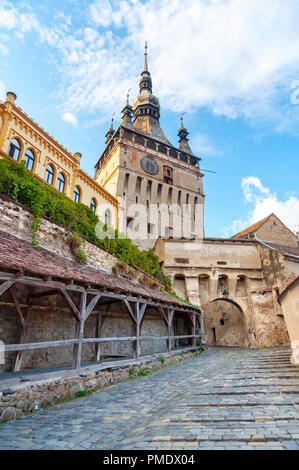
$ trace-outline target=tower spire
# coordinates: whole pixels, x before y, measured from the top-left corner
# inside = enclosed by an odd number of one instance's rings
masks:
[[[143,72],[148,72],[148,68],[147,53],[147,41],[145,41],[144,52],[144,65]]]
[[[146,40],[145,44],[144,53],[144,64],[143,71],[142,71],[140,80],[139,82],[140,92],[141,94],[142,90],[148,90],[151,94],[152,92],[152,82],[150,74],[148,70],[148,63],[147,52],[148,46]]]

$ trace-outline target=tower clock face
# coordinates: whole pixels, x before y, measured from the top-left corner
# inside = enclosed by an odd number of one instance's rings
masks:
[[[153,157],[147,156],[143,156],[140,162],[142,169],[147,173],[151,175],[157,175],[159,172],[159,168],[158,164]]]

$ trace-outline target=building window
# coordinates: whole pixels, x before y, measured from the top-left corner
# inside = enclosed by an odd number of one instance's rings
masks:
[[[81,191],[79,187],[77,186],[75,186],[73,196],[73,201],[79,203],[80,201],[81,195]]]
[[[127,217],[127,224],[126,222],[127,228],[133,229],[133,226],[134,218],[130,217]]]
[[[164,182],[171,185],[173,184],[173,172],[172,168],[164,166]]]
[[[52,185],[53,184],[54,174],[54,169],[52,165],[50,164],[48,164],[46,168],[45,176],[45,180],[48,184]]]
[[[108,225],[110,224],[110,211],[107,209],[105,212],[105,224]]]
[[[58,191],[62,192],[63,193],[64,193],[65,187],[65,178],[63,174],[61,173],[59,173],[57,180],[57,187]]]
[[[20,142],[16,139],[12,139],[11,143],[10,144],[8,155],[17,162],[19,159],[21,148]]]
[[[93,198],[92,197],[90,204],[90,208],[95,214],[96,210],[97,204],[95,199]]]
[[[162,184],[159,183],[157,189],[157,198],[160,203],[161,201],[162,185]]]
[[[148,223],[147,226],[147,232],[148,234],[152,234],[153,232],[154,225],[150,223]]]
[[[33,171],[34,164],[35,160],[35,156],[32,150],[28,149],[27,148],[24,159],[26,167],[29,171]]]

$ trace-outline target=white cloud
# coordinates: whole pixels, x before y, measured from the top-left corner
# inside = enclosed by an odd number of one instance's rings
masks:
[[[299,230],[299,198],[292,194],[285,195],[284,199],[280,200],[275,192],[271,192],[269,188],[264,187],[260,179],[256,177],[250,176],[242,178],[241,186],[246,203],[247,202],[251,204],[247,218],[244,220],[236,220],[228,227],[223,230],[223,235],[227,237],[232,236],[256,222],[261,220],[272,213],[279,217],[286,226],[295,232]]]
[[[76,116],[73,114],[69,112],[67,112],[63,114],[62,118],[64,121],[69,123],[75,126],[76,127],[78,126],[78,122]]]
[[[299,78],[299,4],[297,0],[181,0],[94,0],[85,11],[82,5],[82,18],[86,17],[86,27],[78,30],[69,27],[72,23],[68,15],[67,25],[70,29],[65,29],[66,21],[64,15],[56,16],[56,25],[42,25],[33,13],[22,14],[22,22],[10,2],[0,0],[0,25],[4,28],[18,28],[26,32],[33,29],[38,32],[41,41],[57,49],[58,72],[61,80],[61,98],[71,111],[78,110],[106,119],[114,112],[121,109],[128,89],[134,87],[132,94],[138,94],[138,78],[142,65],[142,48],[144,40],[149,40],[149,61],[155,93],[159,96],[163,110],[182,111],[193,111],[204,106],[215,114],[232,118],[241,117],[268,122],[279,131],[299,132],[299,107],[291,104],[292,82]]]
[[[201,155],[208,156],[217,156],[221,154],[220,150],[216,149],[212,142],[210,141],[209,137],[203,134],[197,132],[194,136],[190,136],[190,144],[193,151],[193,152],[199,156]]]

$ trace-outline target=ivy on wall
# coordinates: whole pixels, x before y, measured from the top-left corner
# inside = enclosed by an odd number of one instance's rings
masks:
[[[44,183],[36,179],[31,173],[27,171],[23,161],[18,165],[8,159],[0,159],[0,193],[27,207],[33,213],[32,232],[32,244],[37,247],[36,234],[40,226],[43,216],[78,234],[84,238],[97,244],[126,263],[144,271],[162,282],[168,292],[172,291],[171,279],[163,274],[158,257],[152,249],[145,251],[141,250],[129,239],[124,238],[114,229],[106,226],[90,208],[81,203],[76,203],[67,199],[63,194],[49,187]],[[100,225],[106,235],[105,239],[99,239],[96,234],[97,223]],[[84,253],[77,251],[83,261]]]

